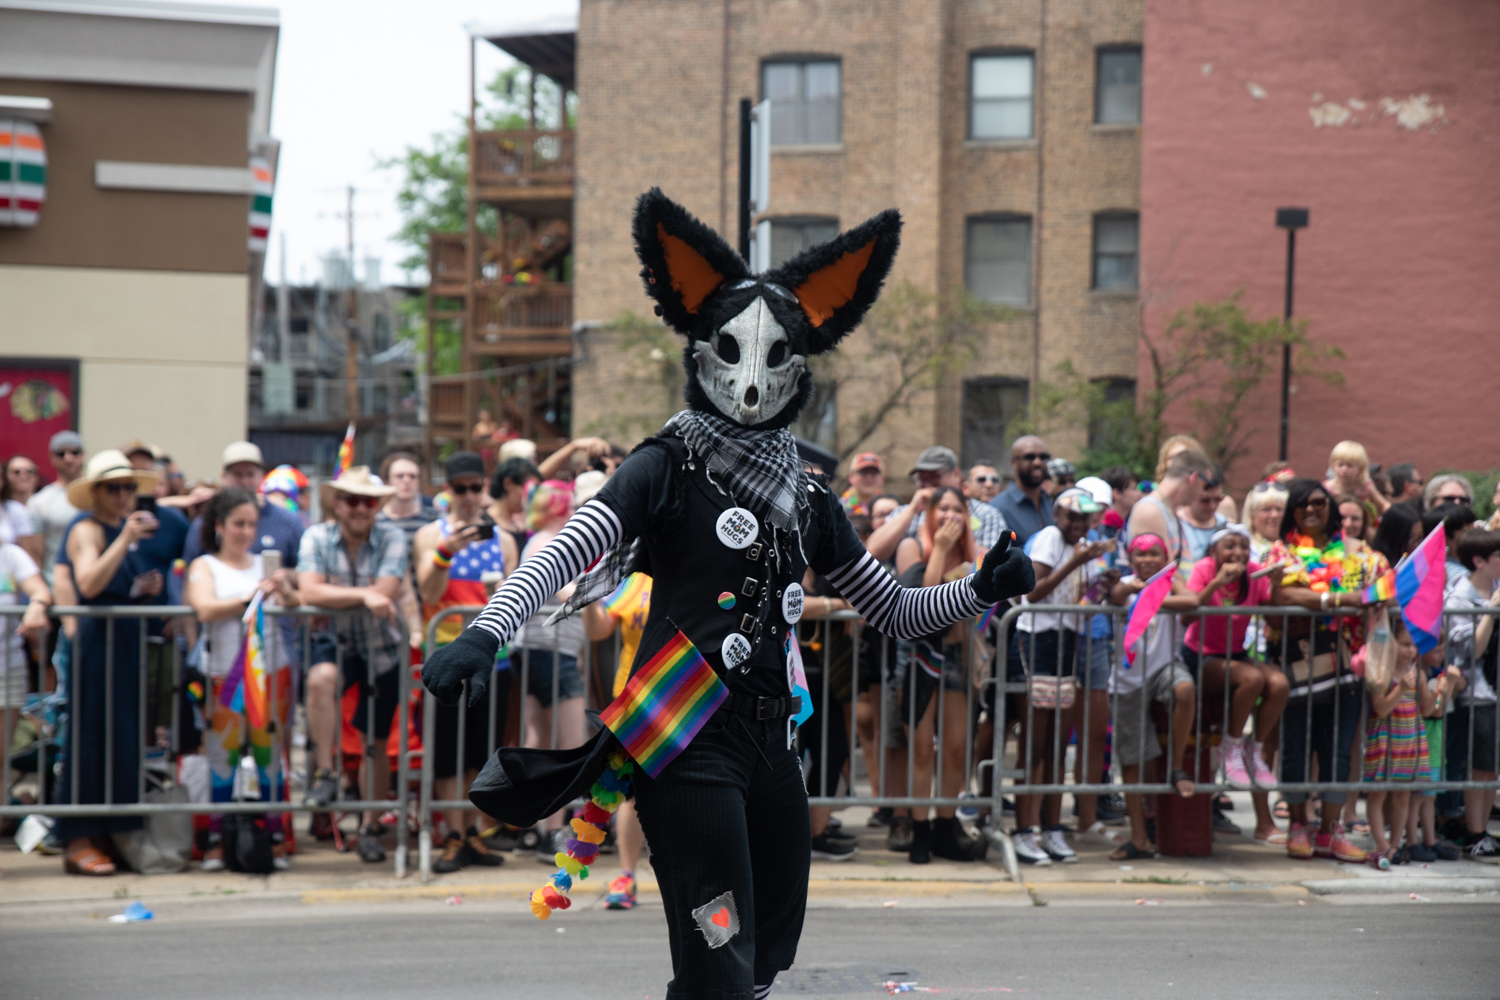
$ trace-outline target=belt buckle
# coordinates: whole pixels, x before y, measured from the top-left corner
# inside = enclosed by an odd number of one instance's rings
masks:
[[[780,712],[780,698],[759,698],[756,705],[756,721],[764,721],[777,718]]]

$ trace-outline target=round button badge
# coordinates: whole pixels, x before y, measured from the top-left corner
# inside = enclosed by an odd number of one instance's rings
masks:
[[[803,615],[804,605],[804,590],[798,583],[792,583],[786,588],[782,601],[782,611],[784,620],[790,624],[796,624]]]
[[[758,536],[759,524],[754,514],[748,510],[740,507],[733,507],[721,513],[716,522],[716,534],[722,543],[732,549],[744,549],[753,544]]]
[[[750,642],[741,633],[735,632],[728,635],[723,641],[721,648],[721,655],[726,669],[732,670],[736,668],[748,658],[751,652]]]

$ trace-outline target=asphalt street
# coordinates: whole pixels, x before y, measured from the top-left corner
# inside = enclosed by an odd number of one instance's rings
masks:
[[[1125,901],[997,909],[911,908],[817,909],[809,912],[797,965],[778,980],[777,996],[883,997],[885,980],[905,981],[961,997],[1011,992],[1066,997],[1283,998],[1287,996],[1500,998],[1500,968],[1492,950],[1496,905],[1475,903],[1329,904],[1132,905]],[[351,997],[402,1000],[428,997],[545,1000],[661,999],[670,972],[662,914],[657,906],[629,912],[575,911],[542,925],[512,903],[446,906],[439,902],[325,906],[250,899],[159,904],[151,922],[116,926],[101,918],[119,906],[8,909],[0,918],[0,996],[10,1000],[94,997],[114,999]]]

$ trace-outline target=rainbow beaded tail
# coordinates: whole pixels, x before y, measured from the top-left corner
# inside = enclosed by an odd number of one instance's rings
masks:
[[[546,884],[534,891],[530,898],[531,911],[541,920],[547,920],[553,910],[566,909],[572,905],[568,894],[575,879],[588,878],[590,864],[596,860],[606,835],[610,818],[630,793],[630,776],[635,766],[622,751],[609,754],[607,768],[590,790],[591,801],[571,821],[572,836],[566,841],[566,850],[555,855],[559,870],[551,875]]]

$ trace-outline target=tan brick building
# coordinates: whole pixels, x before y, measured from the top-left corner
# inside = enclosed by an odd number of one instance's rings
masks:
[[[575,347],[574,429],[607,428],[626,410],[661,406],[625,374],[641,357],[618,351],[618,335],[598,327],[624,310],[650,317],[628,234],[634,196],[654,184],[736,242],[739,99],[774,99],[770,218],[777,257],[893,205],[905,216],[903,245],[892,276],[935,291],[965,283],[978,296],[1015,305],[1016,318],[993,326],[973,368],[894,415],[862,446],[886,453],[898,474],[921,448],[936,441],[962,450],[965,460],[1003,456],[1005,423],[1025,407],[1030,385],[1066,358],[1091,379],[1110,379],[1113,392],[1131,392],[1137,367],[1136,232],[1139,201],[1141,0],[1068,0],[582,0],[577,33],[577,128],[573,314],[582,330]],[[867,381],[843,386],[837,403],[840,451],[848,449],[855,418],[880,392],[886,366],[872,359]],[[1086,440],[1085,428],[1055,432],[1053,450],[1074,455]],[[858,332],[842,350],[863,355]]]

